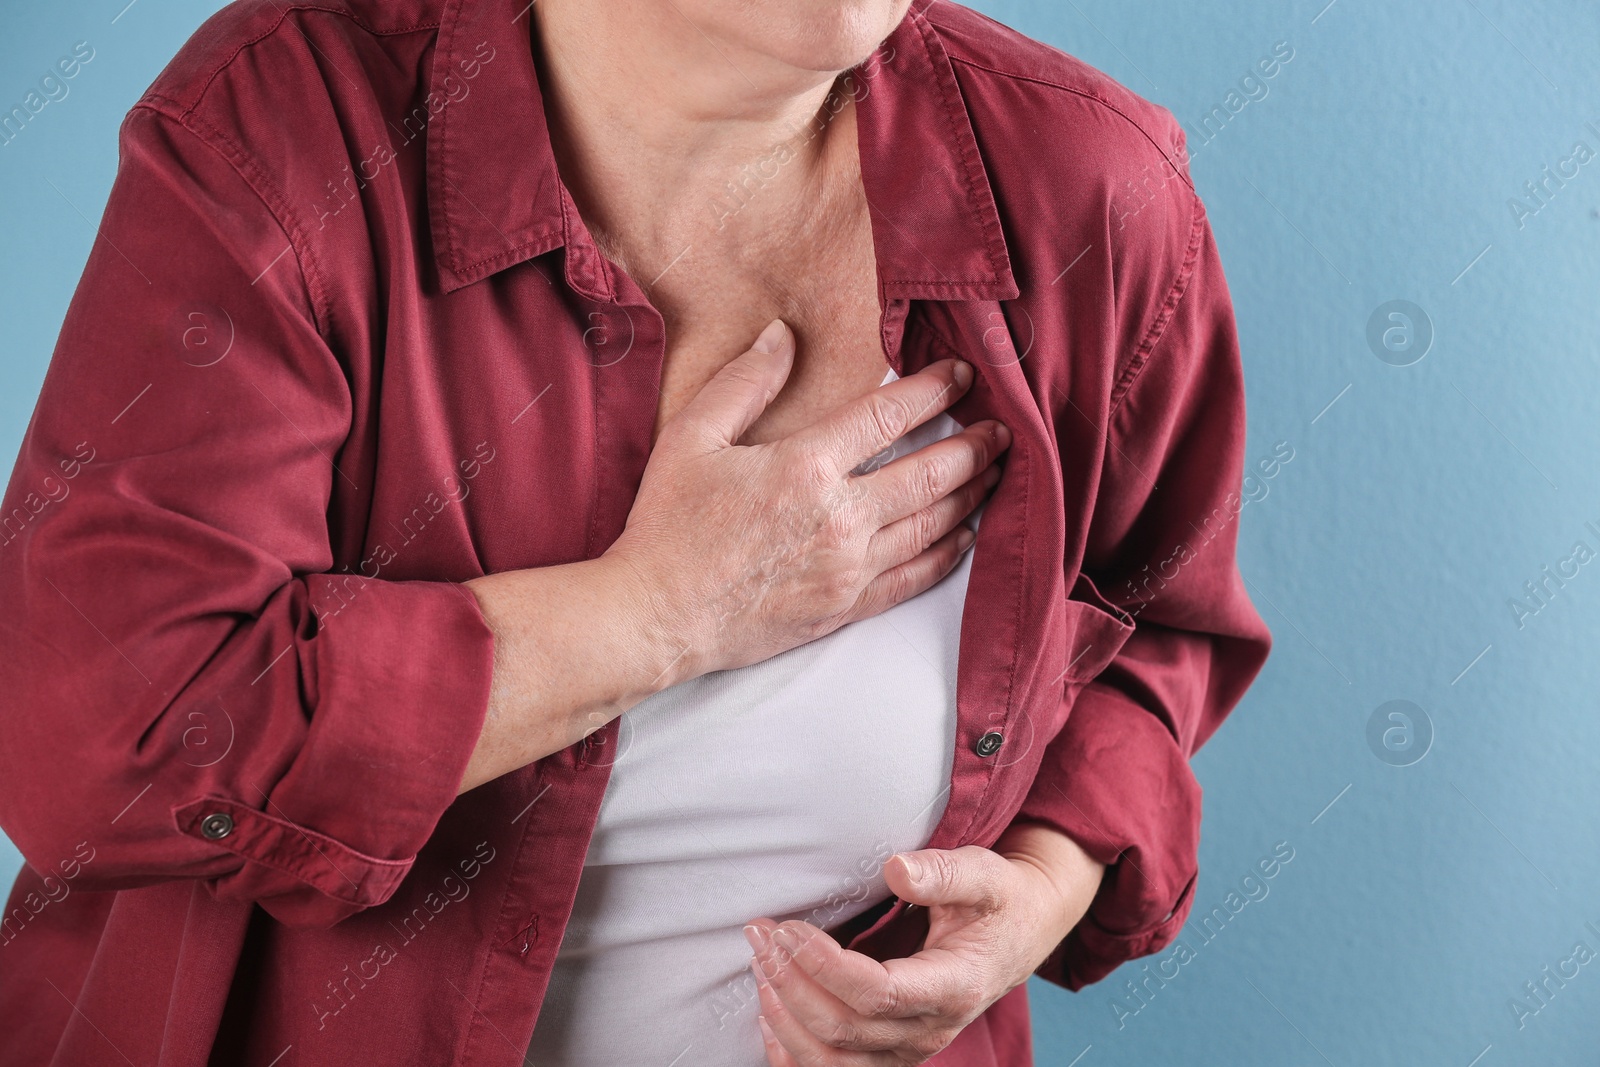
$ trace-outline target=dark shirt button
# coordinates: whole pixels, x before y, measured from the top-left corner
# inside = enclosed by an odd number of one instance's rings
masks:
[[[216,813],[206,817],[202,822],[200,827],[202,835],[208,839],[217,840],[224,838],[234,830],[234,822],[230,816],[224,813]]]
[[[1004,739],[1002,733],[991,731],[980,737],[973,750],[981,757],[988,757],[994,755],[1001,747]]]

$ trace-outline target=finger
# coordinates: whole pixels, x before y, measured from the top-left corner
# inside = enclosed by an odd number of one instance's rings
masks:
[[[918,905],[967,905],[983,913],[999,907],[1009,869],[1009,860],[990,850],[972,844],[953,850],[929,849],[893,855],[884,865],[883,872],[889,888],[901,898]]]
[[[948,574],[958,563],[962,552],[972,543],[973,531],[964,525],[958,525],[910,561],[891,568],[870,581],[853,606],[845,615],[840,625],[874,616],[930,588]]]
[[[764,1016],[758,1014],[757,1019],[768,1061],[769,1067],[800,1067],[794,1057],[782,1045]]]
[[[890,1053],[845,1050],[827,1045],[809,1030],[788,1008],[779,996],[775,988],[763,975],[759,963],[753,963],[762,1017],[781,1048],[793,1061],[796,1067],[902,1067],[904,1060]]]
[[[789,960],[789,968],[798,967],[822,989],[860,1018],[914,1022],[898,1032],[904,1040],[925,1036],[940,1023],[959,1017],[966,1010],[973,983],[967,979],[980,971],[980,962],[947,950],[926,949],[909,958],[888,960],[885,964],[839,945],[832,937],[819,931],[811,935],[803,922],[789,920],[773,930],[771,936],[780,960]],[[781,981],[783,967],[769,963],[762,971],[783,994],[784,1003],[791,1004]]]
[[[998,994],[990,995],[985,977],[990,962],[979,948],[971,946],[961,951],[938,947],[925,948],[911,957],[887,961],[885,967],[889,976],[888,990],[894,999],[894,1012],[918,1017],[931,1026],[948,1025],[963,1026],[981,1013]]]
[[[998,466],[991,464],[978,475],[930,506],[880,529],[869,541],[867,560],[868,566],[879,572],[912,560],[973,512],[1000,478],[1001,472]]]
[[[984,420],[896,459],[869,473],[852,477],[850,485],[869,501],[880,524],[888,525],[929,506],[990,467],[1011,442],[1011,434],[1004,425],[993,420]]]
[[[884,964],[861,953],[846,949],[830,936],[801,921],[791,920],[775,928],[770,935],[777,964],[765,967],[765,972],[789,1004],[783,980],[784,972],[799,971],[855,1017],[866,1019],[902,1020],[915,1018],[918,1013],[905,1008],[894,986],[894,977]]]
[[[959,360],[941,360],[916,373],[891,382],[841,406],[817,422],[789,436],[788,440],[800,448],[829,458],[838,475],[843,476],[866,460],[875,456],[900,437],[953,404],[971,384],[973,373],[971,365]]]
[[[910,1048],[912,1040],[929,1037],[920,1020],[889,1019],[861,1010],[837,996],[810,972],[814,969],[858,993],[854,1003],[875,1003],[877,990],[886,985],[887,977],[881,966],[863,956],[859,957],[878,972],[865,979],[873,988],[863,989],[842,973],[837,959],[845,951],[828,935],[804,922],[792,921],[777,928],[773,940],[758,950],[752,967],[774,988],[785,1008],[816,1038],[829,1047],[860,1051]]]
[[[958,564],[961,555],[971,544],[976,536],[970,528],[959,524],[911,560],[891,568],[870,581],[853,606],[845,615],[842,624],[874,616],[921,593],[939,582]]]
[[[687,433],[697,443],[709,449],[729,446],[739,440],[782,388],[792,367],[795,346],[792,332],[782,320],[773,320],[756,340],[751,348],[721,368],[674,418],[674,433]]]

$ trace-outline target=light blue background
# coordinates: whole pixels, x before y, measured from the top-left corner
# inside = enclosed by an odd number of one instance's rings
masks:
[[[1600,960],[1585,966],[1519,1029],[1508,1002],[1583,941],[1600,952],[1600,849],[1600,565],[1585,567],[1521,630],[1507,602],[1581,540],[1600,550],[1585,521],[1600,523],[1596,376],[1600,341],[1600,159],[1588,164],[1520,228],[1506,201],[1582,142],[1599,152],[1600,15],[1588,1],[1434,0],[1419,3],[1058,0],[982,0],[984,11],[1081,57],[1176,113],[1190,130],[1194,178],[1209,207],[1234,296],[1248,375],[1251,459],[1287,441],[1296,455],[1241,517],[1241,566],[1279,643],[1266,671],[1227,725],[1196,759],[1208,806],[1195,917],[1213,909],[1278,841],[1295,856],[1210,942],[1189,930],[1198,955],[1119,1028],[1113,1001],[1136,967],[1077,995],[1034,983],[1040,1063],[1086,1067],[1163,1063],[1443,1067],[1594,1064],[1600,1056]],[[115,129],[125,110],[214,5],[198,0],[97,1],[83,5],[13,7],[0,46],[0,102],[9,108],[76,40],[89,39],[98,56],[0,155],[0,279],[7,313],[0,355],[0,457],[14,457],[115,170]],[[1369,315],[1395,298],[1421,305],[1437,332],[1426,358],[1402,368],[1378,360],[1365,339]],[[1407,768],[1381,763],[1367,743],[1368,717],[1393,698],[1420,704],[1435,731],[1427,756]],[[1295,55],[1206,145],[1197,124],[1279,40]],[[0,873],[8,884],[20,858],[0,841]]]

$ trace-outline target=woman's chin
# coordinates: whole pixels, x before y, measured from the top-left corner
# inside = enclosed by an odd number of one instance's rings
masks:
[[[912,0],[769,0],[765,3],[732,5],[723,0],[701,0],[701,14],[707,22],[753,51],[763,53],[798,69],[826,72],[850,69],[868,59],[904,16]]]

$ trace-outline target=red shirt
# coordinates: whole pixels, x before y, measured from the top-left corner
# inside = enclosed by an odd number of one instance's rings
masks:
[[[663,350],[663,322],[636,283],[602,257],[556,174],[521,0],[247,0],[208,20],[130,112],[121,130],[119,171],[0,513],[0,822],[27,859],[0,928],[0,1063],[96,1065],[518,1064],[532,1032],[601,801],[618,726],[456,798],[488,702],[493,640],[464,579],[596,557],[620,534],[648,457]],[[1073,990],[1169,943],[1187,917],[1194,885],[1201,795],[1188,763],[1259,672],[1271,639],[1243,590],[1234,555],[1245,432],[1240,357],[1220,260],[1172,116],[1079,62],[953,3],[921,1],[853,81],[888,363],[902,376],[952,354],[976,364],[977,382],[949,413],[962,424],[994,416],[1015,434],[976,542],[959,648],[958,740],[946,810],[929,846],[989,845],[1017,818],[1056,825],[1112,867],[1088,917],[1038,973]],[[1029,1063],[1025,986],[985,1013],[937,1063],[957,1067]],[[883,958],[917,949],[921,913],[890,902],[840,937]]]

